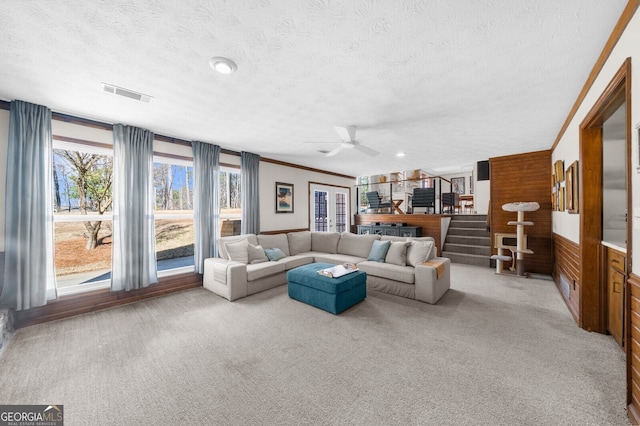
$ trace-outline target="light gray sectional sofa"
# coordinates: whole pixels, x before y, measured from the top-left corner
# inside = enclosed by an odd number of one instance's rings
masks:
[[[439,300],[450,287],[450,259],[436,256],[435,242],[432,237],[411,238],[371,235],[360,235],[349,233],[300,231],[284,234],[251,234],[221,238],[218,242],[219,258],[205,259],[203,283],[205,288],[231,301],[287,283],[286,272],[296,267],[315,262],[338,264],[348,262],[357,264],[358,268],[367,273],[367,288],[433,304]],[[383,258],[379,256],[388,247]]]

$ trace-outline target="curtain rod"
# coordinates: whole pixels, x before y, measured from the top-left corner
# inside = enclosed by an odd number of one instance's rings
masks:
[[[64,122],[66,122],[109,131],[113,129],[113,124],[85,118],[78,117],[73,115],[56,112],[52,112],[52,119]],[[166,136],[154,133],[154,139],[157,140],[180,145],[191,146],[191,142],[180,138]],[[240,156],[240,152],[235,151],[223,148],[221,148],[221,153],[231,155]],[[0,109],[10,110],[10,102],[8,101],[0,100]]]

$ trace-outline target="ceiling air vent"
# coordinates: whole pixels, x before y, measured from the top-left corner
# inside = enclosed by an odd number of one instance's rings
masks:
[[[153,98],[152,96],[144,94],[127,89],[123,88],[114,85],[103,83],[102,84],[103,91],[109,93],[126,97],[134,100],[141,101],[146,103],[150,103]]]

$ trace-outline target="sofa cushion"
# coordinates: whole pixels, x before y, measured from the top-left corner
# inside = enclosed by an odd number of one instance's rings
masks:
[[[365,272],[369,275],[384,278],[409,284],[415,284],[415,268],[410,266],[401,266],[388,263],[382,263],[370,261],[366,261],[358,264],[358,269],[359,269]]]
[[[247,244],[248,259],[248,263],[253,264],[265,262],[268,262],[269,260],[265,253],[263,248],[259,245],[256,246],[251,244]]]
[[[333,254],[338,253],[337,249],[340,238],[340,234],[336,232],[311,232],[311,245],[312,243],[311,251],[318,252]]]
[[[287,234],[288,241],[289,247],[289,253],[291,256],[311,251],[311,231],[300,231],[298,232],[292,232]]]
[[[410,245],[407,249],[407,264],[414,267],[419,264],[429,260],[433,250],[434,245],[433,241],[410,241]]]
[[[285,266],[285,270],[289,270],[294,268],[314,262],[314,257],[306,255],[296,255],[294,256],[288,256],[282,259],[277,261],[279,263],[283,263]]]
[[[407,266],[407,248],[411,243],[409,242],[397,241],[395,242],[391,242],[384,261],[388,263],[394,264],[400,266]]]
[[[247,281],[253,281],[258,279],[276,274],[285,270],[285,265],[281,263],[275,262],[267,262],[258,264],[247,265]]]
[[[391,243],[388,241],[381,241],[377,240],[373,242],[373,243],[369,254],[367,258],[368,261],[384,262]]]
[[[366,258],[356,256],[352,256],[341,254],[327,254],[319,253],[315,255],[315,262],[324,263],[341,264],[346,263],[350,263],[357,264],[361,262],[366,261]]]
[[[271,249],[264,249],[265,254],[271,262],[272,261],[277,261],[286,257],[288,257],[278,248],[273,248]]]
[[[227,242],[223,244],[225,248],[229,259],[235,261],[246,264],[249,263],[248,256],[248,242],[246,238],[235,242]]]
[[[225,259],[229,259],[227,252],[226,253],[225,243],[230,242],[236,242],[245,239],[251,244],[258,245],[258,242],[255,234],[247,234],[243,235],[239,235],[222,237],[217,240],[218,252],[218,257]]]
[[[408,241],[412,241],[427,242],[425,243],[431,242],[432,244],[431,250],[428,255],[426,259],[427,260],[434,259],[437,255],[437,250],[435,244],[435,240],[431,237],[413,237],[408,239]]]
[[[340,239],[338,243],[338,253],[367,258],[369,255],[373,242],[380,239],[380,235],[361,235],[345,232],[340,235]]]
[[[270,235],[264,234],[260,234],[257,236],[259,244],[265,249],[279,248],[286,256],[290,255],[288,238],[286,234],[276,234]]]

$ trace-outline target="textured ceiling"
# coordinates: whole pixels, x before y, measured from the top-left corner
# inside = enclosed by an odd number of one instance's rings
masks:
[[[215,143],[229,149],[251,151],[267,157],[351,175],[388,172],[420,168],[445,174],[490,157],[550,148],[625,5],[627,0],[472,0],[468,1],[370,0],[196,0],[105,1],[3,0],[0,12],[0,99],[20,99],[48,106],[56,111],[109,122],[121,122],[146,128],[163,135]],[[357,125],[357,141],[382,153],[374,158],[350,149],[328,159],[317,151],[334,149],[340,140],[333,125]],[[153,96],[150,105],[101,92],[101,81]],[[236,62],[239,70],[233,75],[216,74],[207,64],[211,56],[227,56]],[[394,155],[401,150],[407,154],[401,159]],[[336,144],[305,143],[326,141]]]

